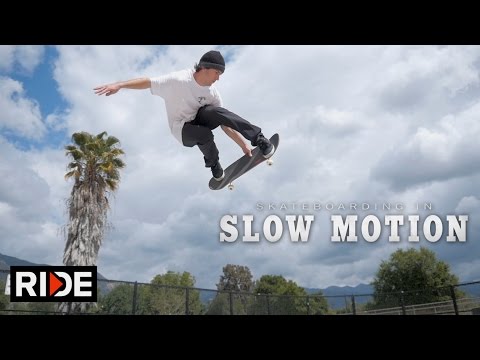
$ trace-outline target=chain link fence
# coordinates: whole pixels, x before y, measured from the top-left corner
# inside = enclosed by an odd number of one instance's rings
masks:
[[[450,314],[461,315],[480,314],[480,281],[460,284],[453,286],[427,288],[416,291],[402,291],[386,293],[341,295],[326,296],[322,295],[295,296],[281,295],[244,293],[165,285],[156,285],[144,283],[97,279],[98,301],[91,306],[86,314],[151,315],[335,315],[446,315]],[[0,270],[0,315],[13,314],[17,315],[28,314],[64,314],[58,310],[58,303],[10,303],[10,297],[4,293],[8,270]]]

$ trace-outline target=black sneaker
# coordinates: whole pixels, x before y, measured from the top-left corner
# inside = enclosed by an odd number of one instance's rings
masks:
[[[211,169],[213,177],[216,181],[221,181],[224,177],[224,173],[223,169],[220,164],[218,160],[217,162]]]
[[[275,151],[275,146],[271,143],[269,139],[265,138],[263,134],[259,134],[256,141],[256,144],[260,149],[264,157],[267,158],[271,157]]]

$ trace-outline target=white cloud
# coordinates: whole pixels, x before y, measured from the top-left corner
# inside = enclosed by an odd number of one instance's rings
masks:
[[[373,176],[383,180],[389,184],[395,189],[402,189],[409,186],[436,181],[443,181],[457,177],[472,175],[480,171],[480,143],[476,140],[480,135],[480,126],[477,120],[480,114],[480,102],[456,114],[449,114],[438,121],[438,123],[429,127],[419,126],[416,133],[412,135],[408,141],[401,143],[395,148],[385,153],[383,157],[373,169]]]
[[[16,60],[20,65],[24,69],[28,72],[32,72],[41,61],[44,55],[44,47],[40,46],[28,46],[22,45],[24,46],[17,46],[15,50],[16,50]]]
[[[0,45],[0,71],[11,71],[16,63],[18,64],[21,70],[31,74],[41,61],[43,57],[45,50],[43,46],[35,46],[21,45],[17,46],[7,45]]]
[[[46,133],[46,129],[41,119],[41,115],[38,103],[26,97],[22,84],[10,78],[0,77],[0,107],[2,110],[0,117],[0,130],[5,130],[24,137],[34,139],[40,139]]]
[[[46,152],[40,153],[19,151],[0,137],[0,152],[2,156],[0,160],[0,231],[2,235],[0,240],[0,252],[35,262],[55,264],[61,264],[61,258],[58,249],[62,247],[63,241],[59,232],[62,226],[64,209],[61,205],[61,198],[65,198],[66,193],[61,193],[62,186],[56,182],[53,178],[56,173],[56,158],[58,154]],[[43,162],[46,166],[41,170],[36,170],[41,167]]]
[[[466,196],[461,199],[455,211],[461,213],[470,212],[477,211],[475,212],[480,212],[480,201],[477,197],[473,196]]]
[[[383,59],[389,62],[388,67],[377,72],[372,86],[373,94],[380,99],[380,104],[386,112],[402,112],[413,116],[412,111],[416,111],[423,115],[435,116],[438,111],[445,111],[446,106],[457,93],[466,89],[474,84],[478,84],[478,70],[475,66],[480,50],[477,46],[468,47],[462,46],[439,47],[435,46],[394,46],[384,48]]]
[[[13,63],[14,59],[14,46],[4,45],[0,45],[0,71],[5,71],[10,69]]]

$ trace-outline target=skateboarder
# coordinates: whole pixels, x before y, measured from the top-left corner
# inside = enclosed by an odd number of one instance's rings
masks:
[[[212,130],[220,126],[228,136],[240,146],[245,154],[251,156],[251,150],[241,137],[249,140],[252,146],[258,146],[261,150],[264,157],[268,158],[276,151],[273,145],[262,133],[260,127],[252,124],[238,115],[224,108],[220,94],[213,84],[218,80],[225,70],[225,60],[219,51],[212,50],[203,55],[193,69],[187,69],[152,78],[140,78],[103,85],[94,88],[96,94],[109,96],[115,94],[122,88],[133,89],[149,89],[153,95],[158,95],[164,99],[170,129],[174,137],[183,145],[189,147],[198,146],[204,157],[205,166],[211,168],[213,177],[218,181],[223,180],[224,172],[219,160],[219,152],[215,143]]]

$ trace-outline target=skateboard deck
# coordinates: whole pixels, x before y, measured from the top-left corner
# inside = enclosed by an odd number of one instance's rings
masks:
[[[271,143],[275,146],[275,151],[273,155],[267,159],[262,154],[259,147],[254,148],[252,151],[252,157],[245,155],[240,158],[230,165],[224,170],[224,178],[219,181],[215,180],[213,176],[209,182],[209,188],[213,190],[219,190],[223,188],[228,185],[230,190],[233,190],[233,186],[232,182],[253,168],[265,161],[270,165],[273,163],[272,158],[275,154],[278,148],[279,142],[279,134],[274,134],[270,139]]]

